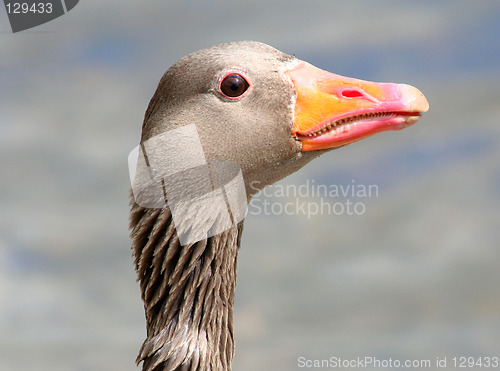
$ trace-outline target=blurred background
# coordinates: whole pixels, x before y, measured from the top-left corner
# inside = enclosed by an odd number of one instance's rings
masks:
[[[279,184],[361,184],[378,186],[378,197],[361,199],[366,208],[363,215],[248,215],[239,258],[235,316],[236,348],[234,370],[299,370],[298,358],[313,359],[372,357],[383,359],[434,359],[445,356],[500,356],[500,225],[499,221],[500,181],[500,1],[487,1],[317,1],[178,1],[146,2],[113,0],[104,3],[81,1],[70,13],[36,28],[12,35],[5,11],[0,11],[0,344],[0,370],[137,370],[134,361],[145,335],[145,320],[132,260],[128,233],[129,187],[127,155],[138,143],[144,112],[162,74],[174,61],[200,48],[227,41],[248,40],[262,41],[329,71],[366,80],[402,82],[417,86],[428,98],[431,108],[418,124],[401,132],[384,133],[323,156]],[[280,203],[291,200],[270,196],[270,202]]]

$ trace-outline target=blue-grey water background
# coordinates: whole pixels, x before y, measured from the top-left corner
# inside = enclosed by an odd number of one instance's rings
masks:
[[[137,370],[134,361],[145,335],[143,310],[132,262],[128,232],[128,153],[138,142],[144,112],[162,74],[174,61],[199,48],[232,40],[259,40],[334,73],[376,81],[405,82],[419,87],[429,99],[431,109],[418,124],[404,131],[385,133],[322,156],[279,184],[377,185],[379,196],[351,199],[366,206],[363,215],[253,214],[247,217],[239,260],[235,315],[236,351],[234,370],[299,370],[298,358],[315,359],[370,357],[406,360],[461,356],[500,356],[500,41],[500,1],[255,1],[174,1],[154,2],[113,0],[105,2],[82,1],[68,14],[38,28],[12,35],[5,11],[0,16],[0,370]],[[295,198],[270,196],[257,199],[281,205]],[[318,202],[310,197],[301,197],[300,202]],[[341,198],[326,201],[346,202]]]

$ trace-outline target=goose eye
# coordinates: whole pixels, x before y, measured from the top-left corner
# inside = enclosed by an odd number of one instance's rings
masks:
[[[248,89],[249,85],[247,81],[239,74],[229,74],[221,81],[220,85],[220,89],[223,94],[227,97],[231,98],[235,98],[240,96]]]

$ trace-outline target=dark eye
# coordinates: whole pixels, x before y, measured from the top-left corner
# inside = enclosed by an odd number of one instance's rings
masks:
[[[248,89],[249,85],[247,81],[239,74],[229,74],[221,81],[220,85],[220,89],[222,93],[226,96],[230,98],[235,98],[240,96]]]

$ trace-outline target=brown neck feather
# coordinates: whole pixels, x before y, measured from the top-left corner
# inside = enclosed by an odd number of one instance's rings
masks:
[[[132,203],[130,226],[133,242],[132,247],[143,299],[147,323],[147,336],[136,362],[143,362],[143,371],[210,370],[230,371],[234,351],[233,310],[237,257],[243,222],[220,234],[189,245],[181,246],[175,230],[170,209],[146,209]]]

